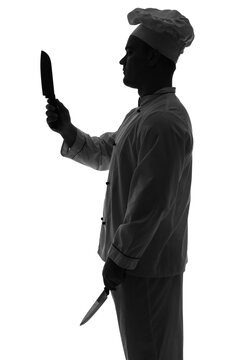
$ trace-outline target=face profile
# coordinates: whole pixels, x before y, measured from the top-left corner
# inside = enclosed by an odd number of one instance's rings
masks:
[[[120,60],[120,64],[123,65],[124,77],[123,81],[126,86],[129,86],[134,88],[138,88],[146,75],[147,65],[147,45],[140,39],[134,36],[130,35],[127,43],[125,49],[127,54]]]
[[[126,52],[125,56],[119,61],[120,65],[123,65],[123,69],[124,75],[123,82],[127,87],[137,88],[140,96],[153,92],[160,88],[172,86],[172,77],[176,67],[173,62],[155,49],[154,49],[144,41],[136,36],[130,35],[125,48]]]

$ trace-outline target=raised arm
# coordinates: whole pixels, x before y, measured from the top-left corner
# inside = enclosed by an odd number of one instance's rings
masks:
[[[93,137],[77,128],[72,124],[68,109],[57,99],[57,107],[50,104],[46,106],[47,110],[46,115],[48,116],[47,123],[52,130],[61,134],[64,140],[61,149],[61,155],[74,160],[82,164],[97,170],[108,170],[115,141],[116,132],[107,132],[98,137],[99,136],[93,136]]]
[[[76,137],[73,145],[69,148],[67,141],[64,140],[61,150],[61,156],[67,157],[76,161],[82,164],[90,167],[96,170],[108,170],[115,141],[116,132],[107,132],[98,137],[96,136],[92,136],[76,128]]]

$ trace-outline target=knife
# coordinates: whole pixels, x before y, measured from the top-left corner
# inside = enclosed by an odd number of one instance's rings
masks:
[[[84,324],[93,316],[106,300],[108,296],[109,292],[109,289],[106,287],[105,287],[103,292],[100,295],[96,301],[87,313],[83,319],[80,324],[80,326]]]
[[[54,105],[55,103],[55,97],[53,81],[52,69],[51,60],[49,56],[46,52],[42,51],[41,50],[40,68],[41,74],[42,92],[45,97],[49,99],[51,104]]]

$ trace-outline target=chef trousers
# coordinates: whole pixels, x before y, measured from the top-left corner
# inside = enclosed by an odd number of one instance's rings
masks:
[[[182,307],[183,273],[174,276],[159,278],[147,278],[131,276],[127,275],[123,282],[115,288],[117,290],[111,292],[115,305],[118,323],[123,347],[126,360],[183,360],[183,311]]]

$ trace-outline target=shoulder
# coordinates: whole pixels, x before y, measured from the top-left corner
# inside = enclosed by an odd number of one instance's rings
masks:
[[[141,133],[144,137],[147,136],[158,136],[160,137],[168,135],[171,136],[178,134],[179,135],[183,134],[180,123],[181,123],[181,121],[173,112],[167,111],[157,110],[147,115],[143,121],[141,125]]]

